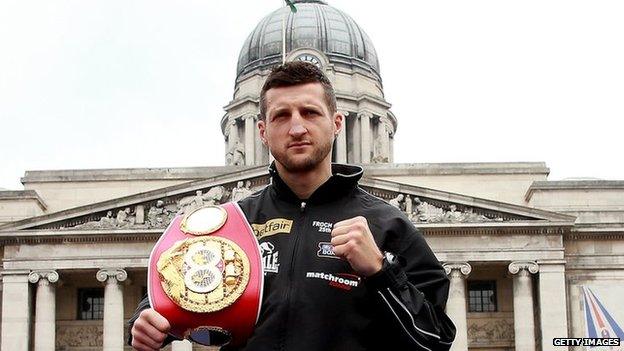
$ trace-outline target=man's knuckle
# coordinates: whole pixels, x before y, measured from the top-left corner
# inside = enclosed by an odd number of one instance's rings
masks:
[[[137,340],[134,340],[134,338],[131,344],[134,350],[141,351],[145,350],[145,349],[144,345]]]
[[[162,333],[160,333],[160,334],[156,336],[156,341],[161,344],[163,343],[166,338],[166,334]]]
[[[138,319],[134,322],[132,329],[132,333],[134,334],[132,335],[141,333],[144,329],[144,323],[146,323],[142,320]]]

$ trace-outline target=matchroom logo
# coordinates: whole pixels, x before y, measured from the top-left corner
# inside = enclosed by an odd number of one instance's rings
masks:
[[[328,281],[330,286],[338,288],[345,290],[350,290],[355,287],[358,287],[361,281],[361,278],[357,276],[352,274],[342,273],[337,273],[336,275],[322,272],[306,272],[306,278],[319,279]]]

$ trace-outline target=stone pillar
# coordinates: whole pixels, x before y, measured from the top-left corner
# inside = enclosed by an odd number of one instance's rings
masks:
[[[6,270],[2,272],[2,282],[3,286],[2,295],[2,312],[1,335],[1,343],[0,350],[23,351],[28,351],[30,343],[31,304],[30,293],[28,278],[29,271],[14,271]]]
[[[245,165],[254,165],[255,161],[255,142],[254,138],[255,134],[255,130],[254,115],[247,115],[244,117],[245,125]]]
[[[534,262],[528,261],[516,261],[509,264],[508,269],[510,273],[514,275],[513,282],[514,327],[515,351],[536,351],[535,337],[534,316],[534,304],[531,274],[537,273],[539,269],[538,265]]]
[[[553,346],[553,338],[565,338],[568,336],[567,323],[567,298],[565,282],[565,261],[557,261],[555,262],[539,262],[539,288],[540,322],[540,327],[542,335],[542,351],[560,351],[567,350],[569,347],[557,346]]]
[[[375,157],[385,162],[390,162],[390,138],[389,134],[390,126],[390,121],[385,117],[379,119],[378,132],[378,140],[374,141],[380,145],[379,150],[379,154],[375,155]]]
[[[582,285],[584,281],[579,281],[577,277],[567,277],[567,289],[569,300],[568,299],[569,323],[570,326],[569,331],[569,337],[574,338],[582,337],[586,334],[584,308],[583,303],[584,299]]]
[[[226,157],[226,165],[232,165],[234,160],[237,146],[236,144],[240,142],[239,137],[237,123],[235,119],[233,119],[228,121],[225,130],[227,138]]]
[[[192,344],[190,341],[186,340],[181,340],[183,341],[173,341],[171,350],[174,351],[192,351]]]
[[[451,347],[451,351],[464,351],[468,350],[467,324],[466,293],[466,286],[465,279],[470,273],[472,268],[468,262],[449,262],[443,264],[446,273],[450,278],[450,289],[449,296],[446,307],[446,312],[456,326],[456,334],[455,339]]]
[[[266,148],[262,142],[257,124],[259,120],[259,116],[255,116],[254,123],[254,131],[255,153],[255,158],[256,162],[255,165],[261,165],[265,164],[268,157],[266,157],[267,153]]]
[[[361,142],[361,163],[371,163],[371,158],[370,156],[371,152],[371,131],[370,127],[372,116],[372,114],[368,112],[361,112],[357,115],[360,119],[361,128],[360,132]]]
[[[236,119],[232,119],[232,120],[228,122],[229,124],[230,131],[229,132],[228,146],[233,149],[233,148],[237,141],[241,141],[239,139],[238,128]]]
[[[343,111],[339,111],[343,116],[343,125],[336,138],[336,163],[347,163],[347,141],[346,139],[347,117],[349,114],[349,112]]]
[[[30,283],[37,284],[35,308],[35,316],[34,351],[55,351],[55,331],[56,305],[55,288],[54,283],[58,282],[59,276],[55,270],[48,271],[34,271],[29,274],[28,279]]]
[[[122,269],[111,268],[99,270],[96,274],[97,281],[106,282],[104,297],[103,343],[103,351],[118,351],[123,349],[124,343],[124,321],[123,298],[123,287],[118,283],[127,280],[127,272]]]

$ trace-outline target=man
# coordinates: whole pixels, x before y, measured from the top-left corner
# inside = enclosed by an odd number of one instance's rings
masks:
[[[335,95],[329,81],[315,65],[301,62],[291,62],[278,67],[269,75],[261,91],[261,119],[258,123],[261,140],[270,150],[276,161],[270,167],[271,185],[238,203],[255,230],[260,243],[270,249],[270,266],[265,262],[264,294],[260,316],[254,332],[244,350],[449,350],[456,329],[444,312],[449,283],[443,269],[421,235],[400,210],[362,190],[356,185],[363,172],[358,166],[331,164],[331,149],[335,137],[344,125],[344,116],[337,112]],[[164,318],[150,308],[144,300],[133,318],[131,333],[133,347],[138,350],[157,350],[166,340],[169,324]]]

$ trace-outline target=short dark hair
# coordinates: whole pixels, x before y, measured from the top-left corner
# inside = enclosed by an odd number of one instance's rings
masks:
[[[295,61],[282,64],[273,68],[272,72],[268,76],[261,90],[260,99],[260,117],[263,121],[266,117],[266,93],[270,88],[286,87],[311,83],[319,83],[322,85],[327,106],[332,114],[337,111],[335,93],[330,81],[322,71],[315,65],[307,62],[299,61]]]

